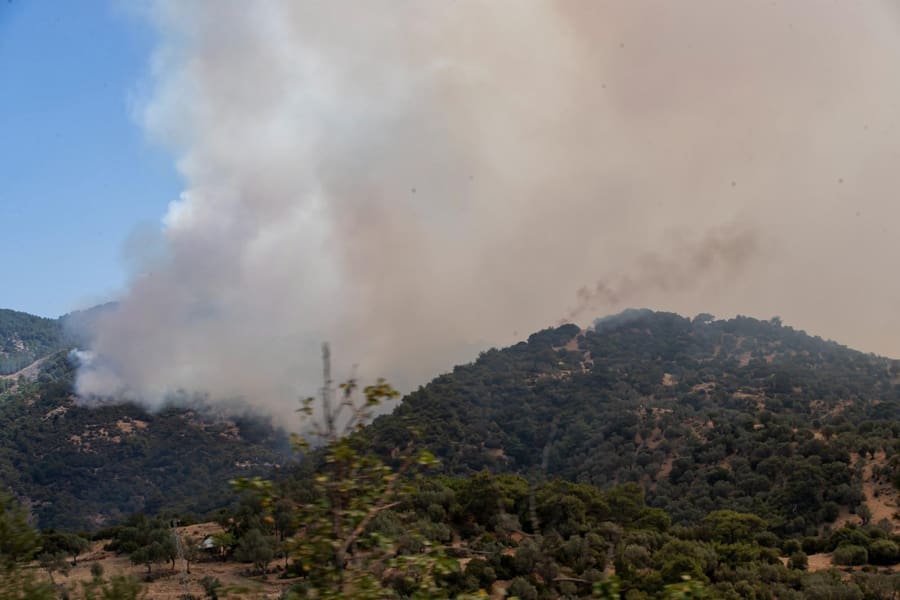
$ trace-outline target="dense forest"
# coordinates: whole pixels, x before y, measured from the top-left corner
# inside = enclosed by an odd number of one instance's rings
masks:
[[[7,309],[0,309],[0,376],[14,374],[35,362],[50,355],[58,350],[87,345],[92,335],[92,329],[96,319],[115,306],[115,303],[108,303],[83,310],[71,312],[56,319],[50,319]]]
[[[78,405],[72,393],[74,367],[67,351],[60,351],[46,358],[36,379],[9,382],[6,391],[0,391],[0,485],[26,501],[39,526],[92,529],[120,520],[135,512],[156,513],[164,508],[185,513],[204,513],[227,504],[231,498],[228,480],[237,476],[263,474],[289,458],[286,435],[272,426],[270,419],[248,413],[226,414],[172,407],[153,414],[131,404],[107,405],[90,408]]]
[[[483,470],[519,473],[533,480],[557,477],[605,488],[633,481],[645,487],[651,506],[663,508],[681,525],[695,524],[713,509],[749,511],[764,517],[782,534],[813,534],[844,512],[854,512],[862,505],[861,470],[871,463],[884,480],[898,482],[898,437],[900,430],[900,362],[858,352],[783,326],[777,319],[765,322],[745,317],[719,322],[704,314],[690,320],[673,314],[629,310],[583,331],[572,325],[546,330],[511,348],[485,351],[475,363],[459,367],[409,395],[391,415],[381,417],[361,436],[384,455],[408,442],[414,430],[417,442],[435,453],[447,474],[466,475]]]
[[[20,380],[0,396],[0,479],[38,519],[42,540],[9,564],[38,559],[52,573],[64,552],[79,554],[96,538],[115,556],[127,557],[147,581],[175,576],[177,560],[245,565],[246,575],[276,585],[282,598],[604,598],[800,598],[895,599],[900,593],[900,362],[858,352],[783,325],[779,320],[691,318],[648,311],[626,311],[583,330],[570,324],[539,332],[513,347],[490,350],[406,396],[394,410],[364,427],[372,409],[396,396],[387,383],[342,386],[333,401],[350,409],[352,434],[292,439],[302,459],[289,463],[275,450],[285,439],[263,419],[171,408],[152,416],[128,405],[84,409],[71,401],[72,367],[64,350],[45,360],[35,381]],[[215,531],[202,539],[172,533],[173,517],[180,523],[210,520]],[[201,585],[206,597],[245,597],[208,576]],[[313,400],[298,406],[310,420],[323,417]],[[79,535],[59,529],[93,530]]]
[[[0,376],[16,372],[40,358],[60,348],[64,337],[62,324],[60,320],[39,317],[25,313],[0,308]]]

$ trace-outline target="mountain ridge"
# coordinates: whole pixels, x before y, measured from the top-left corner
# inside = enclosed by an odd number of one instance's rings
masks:
[[[882,449],[895,461],[900,423],[900,361],[863,353],[785,326],[777,319],[762,321],[745,317],[716,321],[706,314],[690,319],[669,313],[626,311],[583,331],[572,324],[546,329],[509,348],[488,350],[472,363],[458,367],[408,395],[392,414],[379,417],[362,437],[385,455],[411,441],[409,430],[416,430],[415,442],[437,454],[447,475],[468,475],[483,469],[522,474],[534,479],[558,477],[605,487],[632,481],[647,487],[649,504],[668,510],[678,522],[695,522],[711,509],[726,508],[762,514],[789,531],[812,531],[834,520],[841,511],[855,511],[865,501],[852,453],[862,448],[866,457]],[[808,507],[803,518],[791,517],[797,504]]]
[[[61,349],[86,345],[92,337],[92,329],[97,318],[117,304],[107,303],[82,310],[74,311],[55,318],[42,317],[25,312],[9,309],[0,309],[0,376],[10,375],[27,367]]]
[[[667,510],[678,523],[693,523],[714,509],[733,509],[763,515],[786,533],[810,533],[854,515],[868,500],[865,483],[895,489],[900,483],[900,422],[900,361],[867,354],[783,325],[779,319],[760,320],[741,316],[720,321],[705,313],[693,318],[642,309],[604,317],[585,330],[571,324],[545,329],[510,347],[487,349],[472,363],[460,365],[407,395],[392,413],[380,416],[358,436],[361,443],[386,457],[411,442],[435,452],[446,475],[470,475],[482,470],[520,474],[535,482],[559,478],[608,488],[631,481],[647,490],[649,505]],[[230,440],[222,433],[235,430],[235,422],[210,426],[188,409],[170,409],[153,416],[129,404],[88,409],[75,405],[72,394],[73,367],[63,346],[41,362],[31,379],[0,381],[0,422],[7,429],[0,437],[0,482],[32,501],[44,524],[86,525],[84,521],[59,522],[57,515],[73,511],[48,503],[54,490],[68,498],[88,498],[102,516],[87,525],[116,521],[132,510],[161,510],[171,489],[182,489],[184,509],[201,512],[225,502],[224,482],[236,474],[266,473],[268,466],[285,459],[271,448],[285,442],[269,423],[250,420]],[[134,503],[103,500],[94,465],[98,451],[114,461],[151,498]],[[178,465],[174,480],[167,475],[176,456],[160,447],[192,448],[193,469]],[[204,443],[233,458],[230,465],[212,462]],[[216,502],[194,502],[220,483]],[[49,457],[51,466],[30,464],[34,457]],[[141,470],[151,468],[151,486]],[[184,489],[187,480],[206,483]],[[114,485],[103,493],[114,494],[123,487]],[[68,488],[56,484],[78,480]]]
[[[8,375],[21,369],[37,360],[50,354],[61,347],[63,335],[62,325],[60,319],[50,319],[8,309],[0,309],[0,375]]]

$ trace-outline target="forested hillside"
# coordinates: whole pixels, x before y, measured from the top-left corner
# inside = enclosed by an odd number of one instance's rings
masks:
[[[286,440],[283,433],[275,430],[267,419],[251,415],[212,416],[208,413],[172,408],[153,415],[131,404],[86,408],[76,404],[72,391],[73,368],[64,350],[45,360],[35,381],[19,381],[0,394],[0,488],[8,489],[27,504],[40,526],[91,529],[120,520],[135,512],[156,513],[163,510],[203,514],[228,503],[232,497],[228,482],[232,477],[268,473],[286,458]]]
[[[82,310],[72,312],[55,319],[44,318],[26,313],[0,308],[0,377],[15,374],[36,361],[58,350],[76,346],[85,347],[91,338],[93,325],[98,317],[116,304],[109,303]]]
[[[7,309],[0,309],[0,376],[16,372],[29,364],[61,347],[63,335],[63,328],[59,319],[49,319]]]
[[[763,321],[741,317],[720,322],[705,314],[691,320],[672,314],[630,310],[581,332],[574,324],[546,330],[513,347],[485,352],[473,364],[458,367],[408,396],[393,414],[379,418],[363,437],[386,455],[407,443],[410,429],[418,433],[417,443],[435,452],[447,474],[466,475],[483,469],[523,474],[532,480],[559,477],[605,488],[632,481],[644,486],[650,506],[665,508],[677,523],[697,523],[713,509],[734,509],[762,515],[782,534],[812,534],[843,515],[857,512],[865,502],[862,473],[868,467],[882,485],[900,484],[898,440],[900,433],[900,362],[858,352],[782,325],[778,319]]]
[[[782,325],[779,320],[692,318],[648,311],[628,311],[583,330],[571,325],[545,330],[510,348],[488,351],[408,395],[394,411],[345,439],[334,435],[307,460],[273,471],[272,464],[286,461],[283,436],[265,418],[172,408],[151,415],[131,405],[80,408],[72,396],[73,365],[64,349],[43,360],[33,380],[17,378],[0,391],[0,479],[38,520],[47,549],[37,556],[51,575],[58,564],[54,543],[72,538],[46,528],[93,529],[107,525],[105,549],[153,581],[176,576],[177,543],[168,521],[144,515],[177,515],[184,521],[220,508],[207,548],[188,536],[180,540],[191,560],[246,563],[245,576],[258,577],[292,597],[357,597],[364,588],[374,598],[463,598],[516,596],[520,598],[729,598],[893,598],[900,581],[900,363],[840,346]],[[351,423],[362,423],[371,408],[395,394],[381,381],[365,388],[341,387],[342,404],[359,395]],[[304,404],[309,419],[322,418],[321,409]],[[195,591],[218,583],[192,580]],[[240,496],[227,482],[239,476]],[[277,558],[279,579],[268,579]]]

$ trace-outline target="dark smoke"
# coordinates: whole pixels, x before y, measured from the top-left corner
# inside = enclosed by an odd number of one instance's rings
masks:
[[[646,253],[638,257],[629,271],[609,280],[599,280],[592,286],[580,287],[576,293],[576,305],[559,323],[574,322],[586,316],[591,317],[624,307],[638,305],[650,298],[658,297],[659,293],[679,294],[692,288],[707,289],[710,284],[727,285],[742,274],[746,265],[759,256],[761,249],[757,233],[750,229],[728,228],[709,232],[700,241],[675,243],[667,254]]]

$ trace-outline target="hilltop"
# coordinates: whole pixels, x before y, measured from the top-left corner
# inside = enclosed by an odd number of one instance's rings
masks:
[[[867,464],[887,490],[900,481],[897,441],[900,434],[900,365],[898,361],[856,351],[783,325],[778,319],[765,321],[744,317],[718,321],[705,314],[692,319],[647,310],[630,311],[599,321],[585,331],[572,324],[544,330],[509,348],[486,350],[474,363],[460,366],[409,395],[392,414],[378,418],[362,437],[386,456],[407,443],[412,429],[417,443],[435,452],[447,474],[468,475],[483,469],[521,474],[533,480],[559,477],[605,488],[630,481],[645,487],[650,505],[666,509],[678,523],[695,523],[711,510],[726,508],[762,514],[785,532],[811,533],[860,507],[866,499],[862,473]]]

